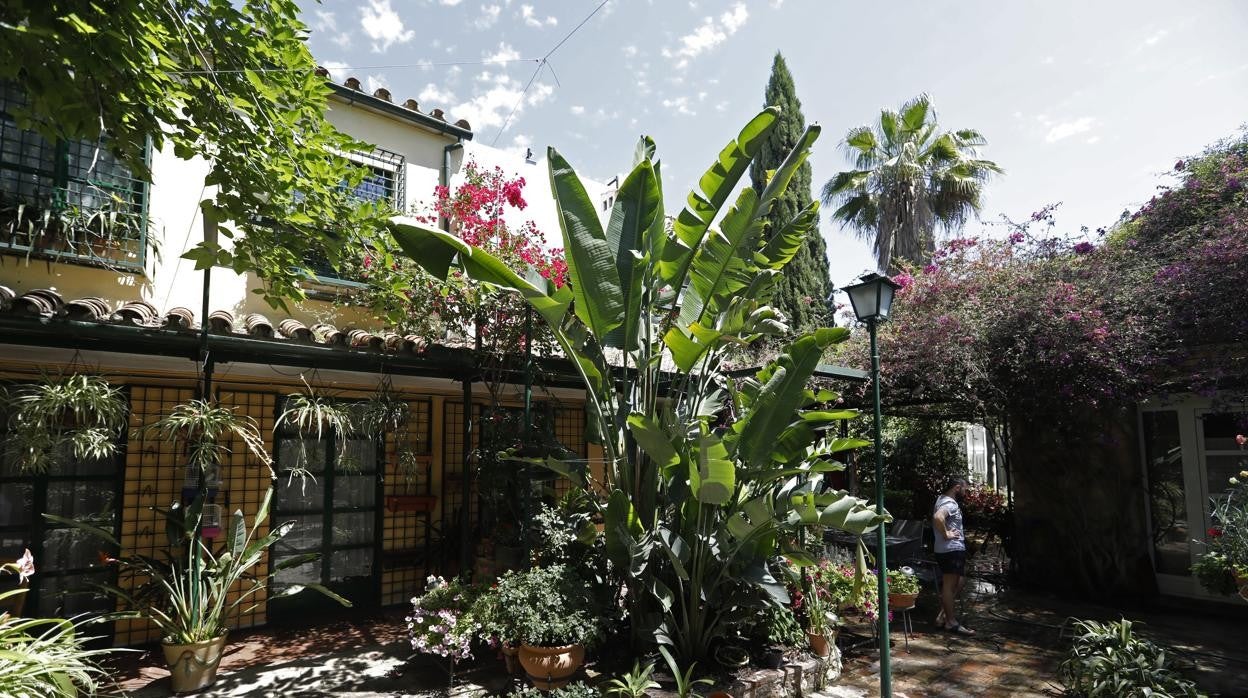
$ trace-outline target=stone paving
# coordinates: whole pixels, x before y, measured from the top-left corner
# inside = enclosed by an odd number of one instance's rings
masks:
[[[926,591],[912,617],[915,632],[907,648],[895,617],[892,657],[894,695],[901,697],[1019,696],[1025,698],[1061,695],[1055,674],[1065,648],[1063,631],[1067,617],[1115,619],[1121,615],[1143,622],[1141,632],[1170,646],[1188,675],[1213,696],[1248,696],[1248,644],[1241,639],[1248,624],[1248,604],[1204,607],[1170,606],[1124,610],[1069,602],[994,586],[990,581],[1001,577],[987,572],[969,584],[963,621],[979,633],[970,639],[938,631],[930,623],[936,612],[936,598]],[[234,634],[230,640],[217,685],[200,696],[333,696],[366,697],[447,695],[447,673],[427,661],[410,662],[401,613],[392,612],[367,618],[330,619],[313,627],[297,629],[271,628]],[[844,672],[839,682],[816,694],[817,698],[878,696],[878,655],[868,626],[849,627],[842,638]],[[158,651],[129,654],[113,668],[119,684],[111,695],[128,695],[143,698],[168,695],[167,672]],[[509,684],[491,661],[467,674],[452,696],[505,692]]]

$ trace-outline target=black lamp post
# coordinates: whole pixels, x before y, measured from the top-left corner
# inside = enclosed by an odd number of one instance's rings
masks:
[[[858,282],[841,289],[848,294],[857,319],[867,325],[870,339],[871,371],[874,415],[873,432],[875,448],[875,475],[877,514],[882,514],[884,510],[884,486],[882,469],[881,435],[880,360],[877,343],[877,325],[888,318],[895,292],[900,286],[887,277],[877,273],[867,273],[862,276]],[[891,676],[890,643],[885,525],[878,526],[878,616],[880,644],[880,695],[886,698],[891,696]]]

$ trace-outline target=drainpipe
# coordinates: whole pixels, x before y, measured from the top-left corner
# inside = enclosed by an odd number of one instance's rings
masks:
[[[443,159],[440,174],[440,184],[449,190],[451,163],[451,156],[454,151],[464,148],[462,139],[459,139],[454,143],[444,146],[443,151]],[[439,227],[446,232],[450,232],[450,224],[449,219],[445,216],[440,216]]]

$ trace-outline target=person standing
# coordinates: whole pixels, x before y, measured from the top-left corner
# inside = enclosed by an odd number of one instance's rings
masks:
[[[956,616],[955,601],[960,594],[965,582],[966,549],[963,524],[963,516],[958,500],[968,483],[965,478],[957,477],[952,480],[944,493],[937,498],[932,518],[935,535],[934,546],[935,557],[942,575],[941,600],[941,610],[936,620],[937,625],[948,631],[967,636],[975,635],[974,631],[960,624]]]

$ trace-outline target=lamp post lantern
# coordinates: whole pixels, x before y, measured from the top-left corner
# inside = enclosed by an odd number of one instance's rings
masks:
[[[871,372],[874,417],[873,430],[877,515],[884,512],[884,489],[881,445],[880,358],[877,343],[877,325],[888,318],[895,292],[900,286],[886,276],[876,273],[866,273],[857,282],[842,289],[849,296],[856,318],[867,325],[870,340]],[[880,695],[885,698],[891,697],[890,643],[885,524],[881,523],[877,530],[878,617],[880,645]]]

